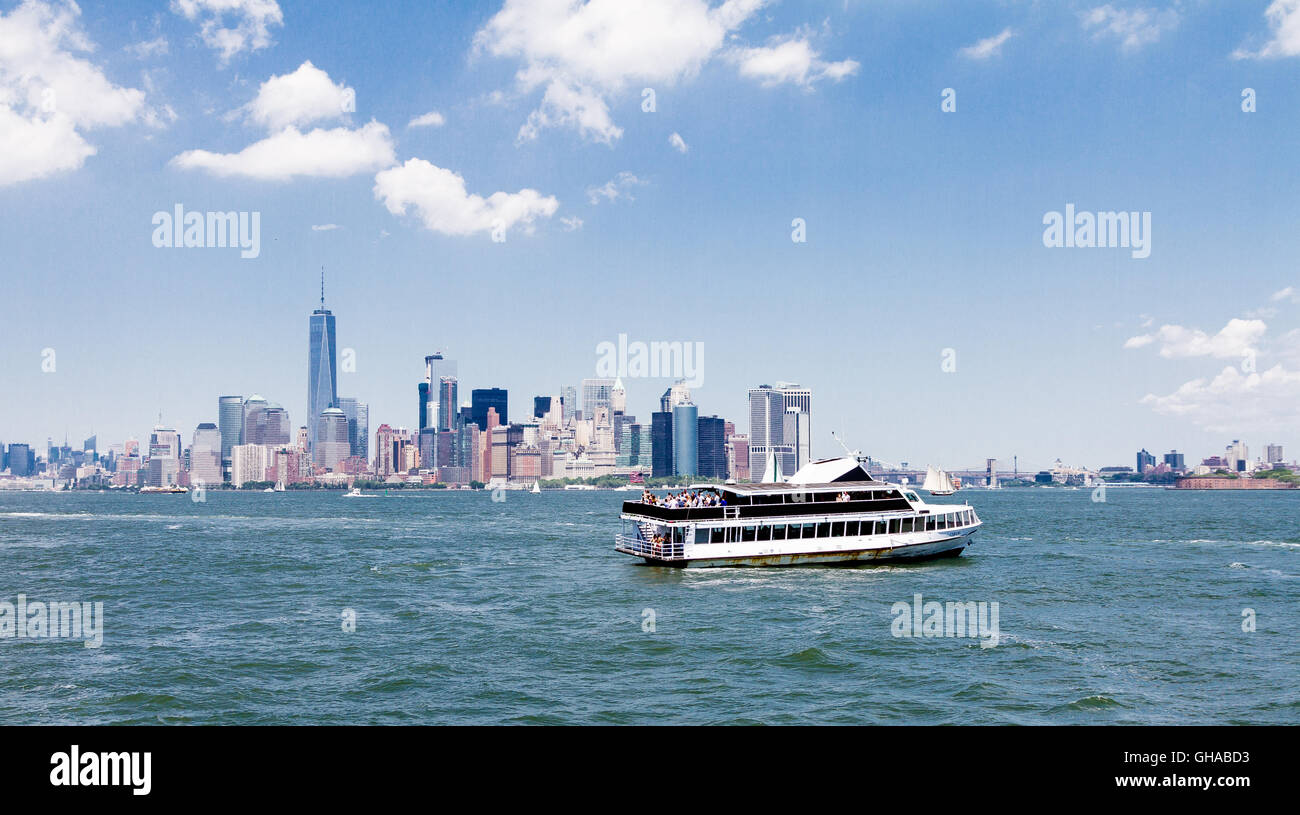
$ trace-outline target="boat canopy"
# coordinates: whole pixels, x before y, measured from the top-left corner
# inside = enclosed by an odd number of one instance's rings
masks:
[[[812,462],[800,468],[794,475],[789,478],[787,483],[800,485],[823,484],[842,482],[869,482],[874,480],[855,458],[846,456]]]

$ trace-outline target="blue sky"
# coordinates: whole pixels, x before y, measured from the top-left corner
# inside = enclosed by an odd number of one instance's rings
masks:
[[[1019,454],[1021,466],[1130,464],[1137,448],[1210,456],[1232,439],[1295,446],[1300,387],[1296,136],[1300,109],[1300,2],[702,2],[390,3],[381,15],[366,5],[262,0],[0,4],[0,166],[4,292],[0,437],[4,442],[100,436],[101,445],[147,434],[159,414],[188,440],[196,422],[215,420],[218,395],[262,393],[305,424],[307,325],[323,264],[340,347],[356,349],[357,371],[340,375],[340,393],[370,402],[372,424],[413,425],[423,355],[439,348],[458,361],[462,387],[508,387],[514,411],[595,373],[598,343],[618,340],[703,342],[706,355],[699,407],[747,426],[746,388],[785,379],[813,388],[814,452],[836,453],[830,429],[884,460],[962,467]],[[1126,248],[1045,248],[1042,217],[1071,203],[1079,210],[1151,212],[1151,257],[1135,260]],[[235,249],[154,247],[152,216],[180,204],[187,210],[260,212],[261,254],[244,260]],[[646,419],[671,379],[628,380],[629,410]],[[793,218],[805,219],[807,242],[791,241]],[[943,89],[956,90],[956,112],[941,111]],[[1256,112],[1242,111],[1242,89],[1255,90]],[[944,348],[956,351],[956,371],[941,370]],[[654,88],[655,111],[643,112],[643,88]]]

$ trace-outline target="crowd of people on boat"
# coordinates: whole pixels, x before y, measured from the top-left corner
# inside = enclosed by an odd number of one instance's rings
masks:
[[[703,507],[726,506],[726,501],[717,492],[687,490],[661,497],[646,489],[643,493],[642,503],[669,508],[698,508]]]

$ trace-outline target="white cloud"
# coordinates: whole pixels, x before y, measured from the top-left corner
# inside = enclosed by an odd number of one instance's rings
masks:
[[[223,63],[242,52],[264,49],[272,44],[270,26],[283,26],[283,14],[276,0],[172,0],[171,9],[191,21],[199,21],[200,35],[205,44],[219,52]]]
[[[585,222],[580,217],[574,216],[570,217],[562,217],[559,219],[565,230],[566,231],[574,231],[581,228]]]
[[[531,113],[517,135],[517,143],[535,140],[541,129],[557,126],[571,126],[585,138],[598,142],[609,144],[621,137],[623,130],[615,125],[610,117],[607,104],[600,94],[588,88],[573,87],[557,79],[548,85],[540,107]]]
[[[125,50],[140,59],[146,59],[148,58],[167,55],[169,51],[169,44],[167,39],[163,35],[152,40],[144,41],[127,46]]]
[[[379,172],[375,177],[374,194],[393,215],[404,215],[412,209],[427,229],[444,234],[462,236],[499,229],[506,231],[518,225],[530,233],[536,218],[553,216],[559,203],[553,196],[543,196],[534,189],[522,189],[516,193],[497,192],[485,198],[467,193],[464,178],[452,171],[438,167],[423,159],[411,158],[401,165]]]
[[[1156,42],[1164,32],[1178,26],[1179,14],[1172,9],[1157,11],[1145,8],[1118,9],[1108,4],[1091,9],[1082,15],[1084,28],[1092,31],[1096,39],[1108,37],[1119,40],[1124,50],[1135,50],[1147,44]]]
[[[1293,286],[1288,286],[1272,294],[1271,299],[1272,302],[1286,301],[1289,302],[1300,302],[1300,297]]]
[[[328,224],[312,225],[311,230],[315,232],[332,231],[341,228],[336,224],[330,223]]]
[[[1230,358],[1256,354],[1255,344],[1265,335],[1268,326],[1259,319],[1232,319],[1216,334],[1212,336],[1203,331],[1176,325],[1165,325],[1153,333],[1131,337],[1125,343],[1124,348],[1138,348],[1155,343],[1160,345],[1159,356],[1166,358],[1183,358],[1207,356],[1218,358]]]
[[[673,132],[668,139],[670,145],[684,155],[690,149],[678,132]]]
[[[1008,27],[996,35],[980,40],[974,44],[960,49],[959,53],[966,58],[978,60],[984,60],[1000,54],[1002,45],[1015,35],[1012,29]]]
[[[1240,49],[1234,52],[1233,57],[1238,59],[1251,58],[1271,58],[1300,56],[1300,0],[1275,0],[1264,10],[1271,32],[1271,39],[1258,50]]]
[[[431,111],[411,119],[407,126],[408,128],[427,127],[442,127],[445,123],[445,117],[440,113],[436,111]]]
[[[270,135],[236,153],[217,153],[199,149],[185,151],[172,159],[171,165],[183,169],[202,170],[220,177],[243,177],[261,180],[285,181],[299,176],[337,178],[375,171],[396,164],[393,140],[387,126],[373,120],[360,128],[338,127],[330,129],[315,128],[303,133],[299,126],[321,121],[347,117],[355,108],[355,95],[352,89],[333,82],[328,75],[307,61],[291,74],[274,76],[262,84],[255,99],[243,107],[251,121],[266,128]]]
[[[219,177],[243,177],[261,180],[284,181],[300,176],[338,178],[374,170],[395,164],[394,147],[388,128],[380,123],[372,121],[359,129],[337,128],[327,130],[318,128],[305,133],[290,127],[252,144],[237,153],[227,154],[215,153],[204,150],[189,150],[172,159],[171,164],[182,169],[203,170]]]
[[[0,17],[0,186],[35,179],[79,168],[96,150],[82,134],[97,127],[118,127],[143,118],[158,119],[158,113],[146,110],[144,91],[114,86],[97,66],[73,52],[91,52],[94,46],[76,24],[81,11],[74,3],[28,0]]]
[[[733,48],[727,52],[727,59],[737,65],[739,73],[745,77],[758,80],[764,86],[769,87],[787,82],[808,88],[817,81],[824,79],[839,81],[858,72],[859,63],[853,60],[846,60],[830,63],[823,61],[806,36],[796,35],[776,40],[770,46]]]
[[[1300,418],[1300,372],[1288,372],[1280,363],[1262,373],[1246,373],[1233,366],[1226,367],[1210,381],[1203,378],[1187,382],[1172,393],[1162,396],[1149,394],[1139,401],[1161,414],[1184,418],[1210,431],[1235,433],[1251,430],[1292,429]]]
[[[600,187],[588,187],[587,194],[589,202],[594,205],[598,204],[602,199],[612,202],[621,198],[628,200],[634,200],[631,190],[646,183],[631,172],[623,171]]]
[[[519,142],[534,140],[543,128],[570,127],[590,141],[611,144],[623,134],[609,114],[610,99],[629,90],[640,91],[642,87],[671,86],[696,75],[704,65],[724,50],[727,39],[763,5],[765,0],[728,0],[710,8],[708,0],[510,0],[474,35],[475,51],[521,62],[516,78],[525,94],[545,87],[543,100],[519,130]],[[802,72],[781,67],[782,76],[806,83],[822,78],[839,79],[857,70],[857,62],[824,63],[809,49],[807,69]],[[751,74],[773,85],[773,77],[761,69],[778,61],[756,52],[749,62]]]
[[[301,126],[321,121],[332,121],[342,119],[355,110],[355,90],[332,81],[326,72],[305,61],[292,73],[274,76],[261,84],[257,95],[245,108],[250,120],[270,131],[278,131],[291,125]]]

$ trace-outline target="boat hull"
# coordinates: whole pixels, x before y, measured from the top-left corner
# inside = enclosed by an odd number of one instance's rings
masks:
[[[689,555],[669,559],[624,552],[639,557],[648,565],[676,568],[758,567],[844,564],[879,564],[926,560],[959,556],[972,541],[975,528],[958,535],[917,542],[900,542],[894,545],[877,545],[867,548],[848,548],[818,551],[733,553],[714,557]]]

